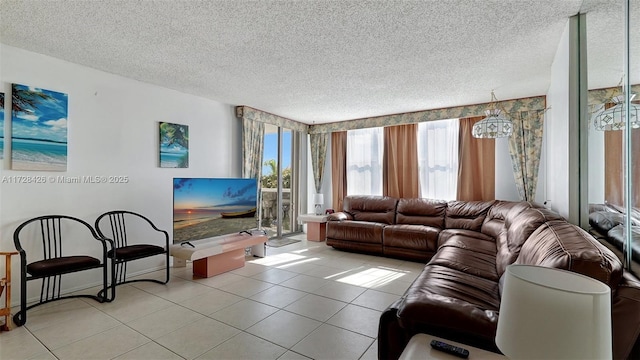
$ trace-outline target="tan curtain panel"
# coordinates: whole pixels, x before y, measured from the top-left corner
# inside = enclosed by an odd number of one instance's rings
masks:
[[[622,206],[624,205],[624,182],[623,159],[623,131],[604,131],[604,138],[605,160],[605,202]]]
[[[387,196],[402,198],[415,198],[419,197],[419,175],[417,153],[417,124],[409,124],[405,125],[392,126],[384,128],[383,182],[383,194]]]
[[[459,157],[458,178],[457,199],[465,201],[486,200],[491,200],[495,199],[495,139],[477,139],[472,136],[472,126],[484,117],[460,118],[459,145]]]
[[[347,192],[346,169],[347,131],[341,131],[331,133],[331,153],[332,175],[332,206],[335,211],[343,211],[343,200]]]
[[[621,206],[625,206],[624,197],[624,153],[623,149],[624,143],[624,131],[604,131],[605,167],[605,202]],[[633,164],[632,173],[633,188],[632,203],[632,207],[640,208],[640,129],[632,129],[632,147],[631,151]]]
[[[605,202],[621,206],[624,206],[624,181],[623,158],[623,131],[604,131],[604,140],[605,162],[604,166],[605,176]],[[605,110],[614,106],[616,104],[610,102],[603,105]]]
[[[640,129],[632,129],[632,146],[631,153],[632,173],[632,193],[633,191],[632,199],[633,197],[632,207],[640,210]]]

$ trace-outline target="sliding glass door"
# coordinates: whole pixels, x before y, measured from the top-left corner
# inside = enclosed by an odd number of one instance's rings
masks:
[[[298,195],[297,191],[298,187],[298,160],[299,134],[295,131],[266,123],[265,127],[263,161],[261,184],[262,190],[262,227],[266,230],[269,237],[279,237],[296,231]]]

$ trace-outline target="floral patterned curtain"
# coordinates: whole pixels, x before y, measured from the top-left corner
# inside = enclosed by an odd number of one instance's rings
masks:
[[[329,137],[329,133],[315,133],[310,135],[310,147],[314,181],[316,193],[320,193],[322,185],[324,169],[327,152],[327,146]]]
[[[512,166],[517,188],[519,192],[521,199],[525,201],[535,201],[535,197],[542,145],[543,133],[543,123],[544,111],[535,111],[531,112],[521,112],[520,117],[512,116],[513,129],[513,133],[509,140],[509,149],[512,161]]]
[[[243,163],[242,176],[245,178],[255,178],[260,180],[262,164],[264,135],[264,124],[263,122],[251,120],[243,116]]]

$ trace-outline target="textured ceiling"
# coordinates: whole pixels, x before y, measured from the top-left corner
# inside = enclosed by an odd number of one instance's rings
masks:
[[[492,88],[501,100],[546,94],[550,81],[550,70],[567,18],[581,11],[603,12],[621,18],[621,0],[452,0],[422,1],[234,1],[0,1],[0,42],[112,73],[234,105],[246,105],[310,124],[429,109],[488,102]],[[608,66],[611,74],[597,78],[598,87],[615,85],[622,74],[622,63],[609,65],[612,51],[608,50],[593,63],[594,68]],[[622,53],[622,28],[612,36],[601,34],[609,30],[599,17],[594,17],[594,36],[603,39],[598,47],[612,40]]]

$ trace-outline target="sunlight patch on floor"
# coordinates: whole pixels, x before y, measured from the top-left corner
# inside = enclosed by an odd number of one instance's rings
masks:
[[[315,261],[321,260],[322,259],[315,257],[317,258],[307,258],[303,260],[298,261],[278,266],[276,267],[280,269],[285,269],[292,266],[298,265]]]
[[[282,254],[272,255],[262,258],[249,261],[252,263],[267,266],[274,266],[279,265],[285,263],[296,261],[307,258],[306,256],[299,255],[288,253],[284,253]]]
[[[358,269],[349,269],[351,270],[346,270],[339,272],[335,274],[324,277],[324,279],[330,280],[336,277],[353,272],[354,271]]]
[[[302,249],[292,251],[290,252],[299,254],[307,252],[310,253],[318,250],[319,248],[320,250],[320,246],[312,246],[314,247],[310,247]]]
[[[357,286],[373,288],[382,286],[400,278],[405,275],[404,273],[399,271],[377,267],[378,268],[371,268],[336,280],[337,281]]]

